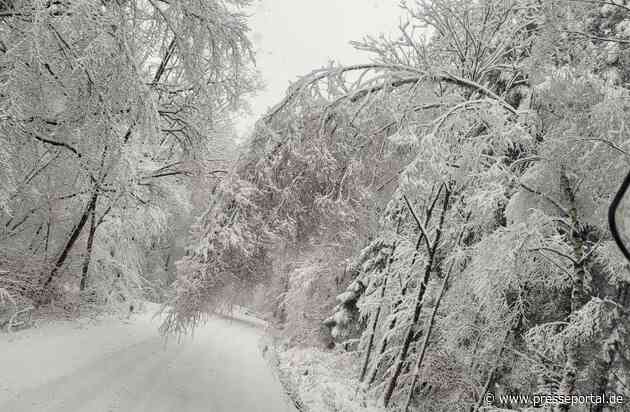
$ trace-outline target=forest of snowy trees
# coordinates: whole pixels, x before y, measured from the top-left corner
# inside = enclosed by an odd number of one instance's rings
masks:
[[[120,2],[10,1],[0,3],[0,224],[0,296],[31,299],[40,304],[53,300],[65,307],[76,307],[80,301],[110,305],[123,304],[142,295],[158,298],[169,279],[168,271],[173,265],[173,244],[188,223],[192,210],[207,202],[203,195],[226,171],[233,149],[226,112],[239,108],[243,96],[257,87],[245,18],[220,1],[124,1]],[[199,199],[191,199],[191,187],[202,187],[195,192]]]
[[[473,411],[485,406],[510,409],[498,395],[525,394],[571,395],[613,393],[630,399],[630,267],[613,239],[608,223],[608,209],[630,166],[630,4],[624,0],[408,0],[401,4],[406,16],[395,36],[368,36],[352,45],[365,53],[365,64],[316,68],[291,86],[284,99],[259,119],[249,141],[237,149],[230,118],[259,87],[245,15],[239,11],[245,0],[33,1],[0,2],[0,299],[25,299],[40,305],[127,305],[129,301],[147,299],[166,303],[163,333],[188,333],[226,303],[247,301],[252,308],[271,317],[282,332],[285,348],[311,348],[351,361],[355,398],[383,409],[405,411]],[[559,401],[554,410],[605,411],[606,404],[580,405]],[[617,217],[621,231],[630,234],[630,204],[622,200]]]

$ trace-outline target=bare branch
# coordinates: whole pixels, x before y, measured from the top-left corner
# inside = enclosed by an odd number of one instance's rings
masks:
[[[529,249],[530,252],[534,252],[547,251],[554,253],[559,256],[563,257],[569,260],[573,263],[577,265],[580,263],[577,260],[563,252],[561,252],[552,248],[544,247],[539,247],[541,248],[537,248]]]
[[[33,132],[29,132],[29,134],[35,138],[37,140],[47,144],[55,146],[64,148],[70,151],[74,154],[79,158],[83,157],[82,156],[80,152],[75,148],[69,144],[64,142],[61,142],[46,138],[39,135]]]
[[[611,42],[623,44],[630,44],[630,40],[624,39],[617,39],[597,36],[582,32],[577,31],[563,30],[562,31],[570,34],[579,35],[579,36],[588,38],[592,40],[596,40],[606,42]]]
[[[630,158],[630,153],[624,150],[614,143],[608,140],[601,138],[581,138],[576,140],[581,141],[594,141],[603,143],[624,155]]]
[[[528,186],[521,182],[519,182],[519,185],[526,190],[532,193],[542,197],[548,201],[552,204],[566,217],[570,216],[570,215],[567,209],[560,205],[561,204],[549,196]]]

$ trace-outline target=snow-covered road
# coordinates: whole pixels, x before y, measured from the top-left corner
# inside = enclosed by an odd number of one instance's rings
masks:
[[[215,319],[196,331],[193,339],[188,338],[180,343],[171,340],[166,344],[157,331],[157,322],[144,315],[126,323],[110,320],[94,324],[55,323],[9,336],[5,334],[0,335],[0,412],[75,412],[141,412],[284,412],[295,411],[287,402],[279,382],[262,356],[259,347],[260,330],[240,322]]]

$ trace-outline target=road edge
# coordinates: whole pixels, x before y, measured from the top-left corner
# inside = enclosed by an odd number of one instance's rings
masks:
[[[293,380],[290,372],[282,368],[279,354],[281,338],[280,331],[272,326],[268,326],[262,339],[260,344],[263,357],[267,362],[283,387],[284,393],[288,400],[295,408],[298,412],[312,412],[303,401],[299,395],[298,386]]]

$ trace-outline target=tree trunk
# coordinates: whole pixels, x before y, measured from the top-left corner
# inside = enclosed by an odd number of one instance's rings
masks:
[[[566,396],[572,395],[575,390],[575,385],[577,380],[578,366],[578,354],[576,349],[569,347],[567,350],[567,357],[563,374],[559,389],[559,394]],[[581,262],[574,265],[574,273],[573,284],[571,292],[571,314],[576,313],[582,306],[583,286],[585,271]],[[570,410],[570,404],[566,403],[559,405],[558,410],[565,412]],[[578,251],[576,246],[576,256],[579,261],[584,253]]]
[[[410,406],[414,391],[425,356],[431,334],[435,323],[435,319],[447,286],[448,281],[454,265],[452,261],[449,269],[443,280],[441,288],[437,298],[425,331],[424,338],[415,366],[409,393],[405,406],[404,411],[407,412]]]
[[[95,205],[97,195],[94,193],[85,208],[79,221],[73,229],[63,249],[56,260],[41,289],[40,303],[43,303],[43,296],[52,281],[62,267],[80,235]]]
[[[390,269],[393,262],[397,244],[396,239],[392,245],[392,250],[388,260],[384,278],[379,297],[379,305],[373,319],[370,335],[368,340],[368,344],[360,374],[359,381],[363,381],[367,372],[372,351],[377,327],[382,309],[382,302],[385,296],[390,273]],[[399,234],[402,218],[399,217],[396,231],[396,235]]]
[[[380,364],[381,358],[385,351],[387,347],[388,343],[388,335],[394,328],[397,322],[397,314],[393,316],[393,317],[389,325],[388,330],[383,337],[379,345],[378,354],[375,362],[370,372],[370,374],[366,384],[368,387],[372,385],[376,378]],[[394,305],[394,311],[398,307],[401,302],[402,301],[398,301],[396,305]]]
[[[577,233],[580,226],[577,209],[575,205],[575,196],[568,178],[563,170],[561,179],[565,194],[571,205],[569,212],[569,217],[571,221],[571,228],[570,239],[573,245],[573,273],[571,294],[570,298],[571,308],[571,314],[575,313],[584,305],[584,279],[585,277],[584,246],[583,234]],[[567,357],[563,374],[559,389],[559,393],[564,396],[571,396],[574,392],[577,379],[578,369],[578,354],[576,349],[569,347],[567,350]],[[564,412],[568,412],[571,405],[568,403],[558,405],[558,410]]]
[[[434,260],[441,237],[444,222],[450,196],[450,192],[446,190],[442,211],[437,229],[436,236],[431,248],[428,252],[428,260],[425,266],[424,275],[421,283],[418,288],[418,292],[416,296],[413,316],[405,336],[391,376],[386,386],[383,399],[383,406],[388,407],[407,358],[407,355],[415,334],[415,327],[418,323],[422,308],[424,297],[433,267]]]
[[[449,279],[452,273],[455,264],[455,260],[451,261],[447,271],[443,279],[442,284],[426,328],[425,329],[424,339],[414,368],[414,372],[408,398],[405,405],[404,411],[408,412],[413,396],[413,394],[426,353],[428,345],[435,323],[436,316],[447,287]],[[458,247],[461,243],[462,239],[466,229],[466,226],[464,225],[459,235],[457,242]],[[470,217],[470,212],[466,219],[466,224]]]
[[[98,225],[94,220],[96,205],[100,188],[108,174],[108,170],[105,170],[105,161],[109,146],[105,145],[101,156],[100,169],[100,175],[98,179],[92,176],[92,180],[94,184],[91,197],[79,221],[72,232],[62,251],[57,258],[53,267],[47,277],[41,289],[40,303],[43,303],[44,296],[46,290],[65,262],[81,233],[91,214],[92,220],[91,227],[94,227],[94,232]],[[90,233],[91,242],[93,242],[94,234],[91,228]],[[88,244],[89,252],[91,252],[92,245]],[[84,262],[84,269],[87,273],[87,267]],[[83,274],[81,281],[83,284]],[[89,258],[87,264],[89,266]]]
[[[602,359],[600,360],[599,373],[595,390],[595,395],[603,395],[605,394],[609,384],[611,371],[616,360],[621,344],[619,326],[622,315],[617,307],[615,310],[615,318],[612,330],[608,339],[605,340],[602,345]],[[625,308],[629,289],[629,284],[623,282],[618,289],[617,300],[620,305]],[[599,403],[593,406],[592,412],[603,412],[606,405],[603,403]]]
[[[388,330],[380,341],[377,359],[370,372],[369,378],[367,381],[367,387],[370,387],[374,382],[376,378],[380,364],[381,358],[387,348],[389,340],[389,333],[396,327],[398,315],[397,311],[402,302],[402,297],[406,296],[407,288],[407,283],[402,287],[401,296],[395,303],[392,310],[393,315],[389,325]],[[424,223],[425,227],[429,224],[431,217],[444,185],[441,185],[438,190],[427,212]],[[414,253],[409,267],[413,268],[418,257],[420,247],[423,241],[423,233],[421,232],[416,243]],[[412,275],[409,273],[407,277],[408,278]]]
[[[496,361],[494,366],[490,372],[481,393],[480,392],[480,397],[477,403],[476,408],[471,406],[471,411],[476,410],[481,411],[483,406],[484,402],[486,402],[486,395],[491,387],[495,381],[496,377],[496,373],[498,369],[500,361],[504,351],[504,344],[500,350]]]
[[[49,245],[50,235],[51,221],[50,216],[52,212],[51,213],[50,209],[47,217],[46,231],[44,245],[44,259],[47,260],[48,258]]]
[[[385,393],[384,394],[384,406],[387,407],[390,401],[397,384],[398,379],[402,371],[411,344],[415,333],[414,329],[418,322],[422,308],[423,300],[426,289],[426,285],[429,280],[432,267],[432,257],[430,257],[428,262],[425,267],[423,280],[418,289],[418,293],[415,300],[414,313],[404,339],[391,377],[387,384]]]
[[[369,336],[366,350],[359,378],[359,381],[362,382],[365,377],[369,363],[373,346],[374,338],[378,324],[379,319],[382,308],[382,303],[380,303],[373,317],[372,322],[370,329],[370,336]],[[384,298],[388,279],[388,273],[386,273],[381,289],[379,296],[381,300]]]
[[[80,291],[85,290],[88,280],[89,268],[95,235],[96,229],[96,221],[95,217],[96,213],[96,202],[97,200],[95,196],[94,202],[94,206],[91,211],[90,224],[89,234],[87,240],[86,255],[84,259],[82,270],[82,274],[80,284]]]

